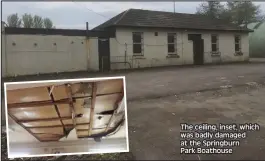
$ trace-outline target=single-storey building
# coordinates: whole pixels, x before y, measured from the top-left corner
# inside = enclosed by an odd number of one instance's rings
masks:
[[[248,34],[251,30],[227,23],[219,19],[211,19],[202,15],[166,12],[135,9],[130,9],[121,13],[102,24],[94,28],[93,30],[116,31],[115,41],[110,44],[112,48],[111,57],[111,61],[114,62],[121,60],[125,60],[134,68],[174,65],[193,64],[199,64],[216,63],[229,62],[248,61],[249,57],[249,47]],[[110,65],[112,69],[123,68],[125,64],[114,64]]]
[[[91,30],[63,29],[23,28],[16,28],[8,27],[2,28],[2,70],[3,76],[29,75],[60,72],[87,71],[101,71],[121,69],[137,68],[191,64],[201,64],[248,61],[249,57],[249,47],[248,34],[251,30],[227,23],[217,19],[211,19],[201,15],[154,11],[135,9],[130,9],[121,13]]]

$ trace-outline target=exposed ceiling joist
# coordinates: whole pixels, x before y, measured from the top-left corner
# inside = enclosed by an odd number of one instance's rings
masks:
[[[70,104],[70,102],[68,98],[64,99],[58,100],[51,101],[53,100],[42,101],[26,102],[20,103],[16,103],[8,104],[8,109],[17,108],[24,108],[39,107],[52,105],[69,104]],[[76,103],[75,102],[76,99],[89,98],[93,98],[90,96],[84,96],[82,97],[75,97],[73,98],[72,96],[72,103]],[[115,93],[99,94],[96,96],[103,96],[117,94],[121,94],[121,92],[115,92]]]
[[[65,135],[67,135],[67,132],[66,127],[65,127],[62,119],[58,108],[56,104],[54,104],[54,107],[57,114],[62,125],[63,129]],[[52,95],[52,91],[50,87],[47,87],[50,97],[53,103],[55,101],[54,98],[53,93]]]
[[[24,126],[27,128],[51,128],[58,127],[62,127],[62,125],[54,125],[52,126],[31,126],[33,127]],[[72,124],[66,124],[63,126],[68,127],[74,127],[74,125]],[[80,124],[75,124],[78,125],[89,125],[89,123],[78,123]]]
[[[96,97],[97,91],[97,83],[95,82],[93,82],[92,87],[92,98],[90,112],[90,122],[88,132],[90,137],[91,133],[92,135],[93,124],[94,116],[94,112],[96,99],[97,95]]]
[[[65,86],[67,95],[69,100],[70,112],[72,114],[72,118],[74,127],[76,126],[76,117],[75,119],[76,115],[75,108],[74,107],[72,93],[72,89],[70,84],[68,84]]]
[[[59,118],[57,117],[55,118],[48,118],[38,119],[24,120],[19,120],[20,123],[28,123],[33,122],[48,121],[57,121],[61,119],[64,120],[68,120],[73,118],[71,117],[63,117]]]
[[[31,107],[39,107],[52,105],[61,104],[68,104],[69,102],[69,100],[67,99],[61,99],[63,100],[58,100],[54,101],[50,100],[44,101],[36,101],[32,102],[16,103],[8,104],[8,108],[10,109],[11,108],[20,108],[24,107],[22,108]]]

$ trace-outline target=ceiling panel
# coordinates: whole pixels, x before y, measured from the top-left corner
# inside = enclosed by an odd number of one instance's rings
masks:
[[[77,131],[77,133],[78,137],[87,136],[89,135],[89,132],[87,131]]]
[[[59,120],[56,120],[52,121],[40,121],[34,122],[22,123],[24,126],[29,127],[33,127],[36,126],[34,127],[45,126],[56,126],[61,125],[61,122]]]
[[[73,124],[73,120],[71,119],[65,119],[62,121],[64,125],[69,125]]]
[[[17,119],[22,120],[40,119],[49,118],[54,118],[58,117],[58,116],[54,108],[54,106],[41,106],[37,107],[33,107],[17,108],[10,108],[9,111],[12,115],[14,115]]]
[[[90,83],[84,82],[80,83],[76,83],[71,85],[72,91],[73,98],[74,97],[80,97],[91,96],[92,94],[92,84],[89,82]]]
[[[72,93],[72,97],[80,97],[91,96],[91,90],[92,92],[91,83],[77,83],[73,84],[70,84],[71,89]],[[67,89],[66,91],[67,86],[65,85],[57,85],[59,86],[54,86],[52,92],[55,100],[59,100],[61,99],[68,98]]]
[[[52,127],[48,128],[30,128],[30,131],[33,133],[39,133],[54,134],[59,134],[63,135],[64,134],[63,127]]]
[[[27,102],[40,101],[50,100],[50,95],[49,97],[48,89],[45,87],[36,87],[32,88],[29,88],[13,90],[7,90],[7,102],[8,104],[15,103]]]
[[[105,129],[93,129],[91,134],[94,135],[95,134],[99,134],[105,132]]]
[[[71,117],[72,116],[71,112],[71,108],[70,108],[69,104],[58,104],[57,106],[61,117]]]
[[[68,98],[67,92],[66,90],[66,86],[64,85],[57,85],[59,86],[54,86],[50,88],[52,92],[54,99],[54,100],[58,100]]]
[[[98,94],[102,94],[115,93],[122,92],[123,86],[123,79],[115,79],[111,80],[106,80],[97,82],[97,96]]]
[[[95,113],[99,113],[105,111],[113,110],[115,108],[115,104],[118,99],[120,96],[120,94],[110,94],[112,95],[97,96],[96,98],[95,109]]]
[[[89,125],[89,124],[85,125],[76,125],[75,129],[76,128],[78,130],[83,129],[87,129],[88,131]]]

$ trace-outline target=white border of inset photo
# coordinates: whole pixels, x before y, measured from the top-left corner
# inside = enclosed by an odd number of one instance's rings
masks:
[[[128,125],[127,106],[127,100],[126,85],[125,76],[117,76],[113,77],[106,77],[88,78],[68,79],[49,80],[35,81],[15,82],[6,82],[4,83],[5,101],[5,109],[6,125],[7,145],[8,154],[8,158],[28,157],[38,157],[53,156],[72,155],[91,154],[111,153],[129,152],[129,144]],[[121,150],[109,149],[105,149],[103,150],[99,149],[99,151],[95,152],[68,153],[53,154],[49,154],[29,155],[22,154],[13,156],[14,155],[10,155],[9,138],[9,126],[8,122],[7,95],[7,85],[14,85],[38,83],[53,83],[64,82],[71,83],[69,82],[88,81],[95,81],[110,80],[113,79],[123,79],[123,83],[124,97],[123,97],[125,105],[124,108],[125,106],[124,112],[125,110],[125,119],[124,126],[125,124],[126,142],[127,146],[126,150]]]

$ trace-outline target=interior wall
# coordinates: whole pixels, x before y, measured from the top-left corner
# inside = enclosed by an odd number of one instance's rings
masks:
[[[67,153],[87,153],[104,152],[125,151],[123,152],[128,151],[127,147],[126,140],[125,138],[115,138],[111,139],[104,139],[100,142],[94,142],[96,141],[90,139],[82,140],[69,141],[61,142],[41,142],[37,143],[19,144],[10,144],[9,157],[13,158],[17,157],[21,157],[21,155],[37,155],[50,154]]]
[[[11,139],[9,139],[9,143],[23,143],[40,142],[26,130],[18,124],[10,117],[8,115],[8,130],[7,128],[8,132],[9,138],[13,138]]]

